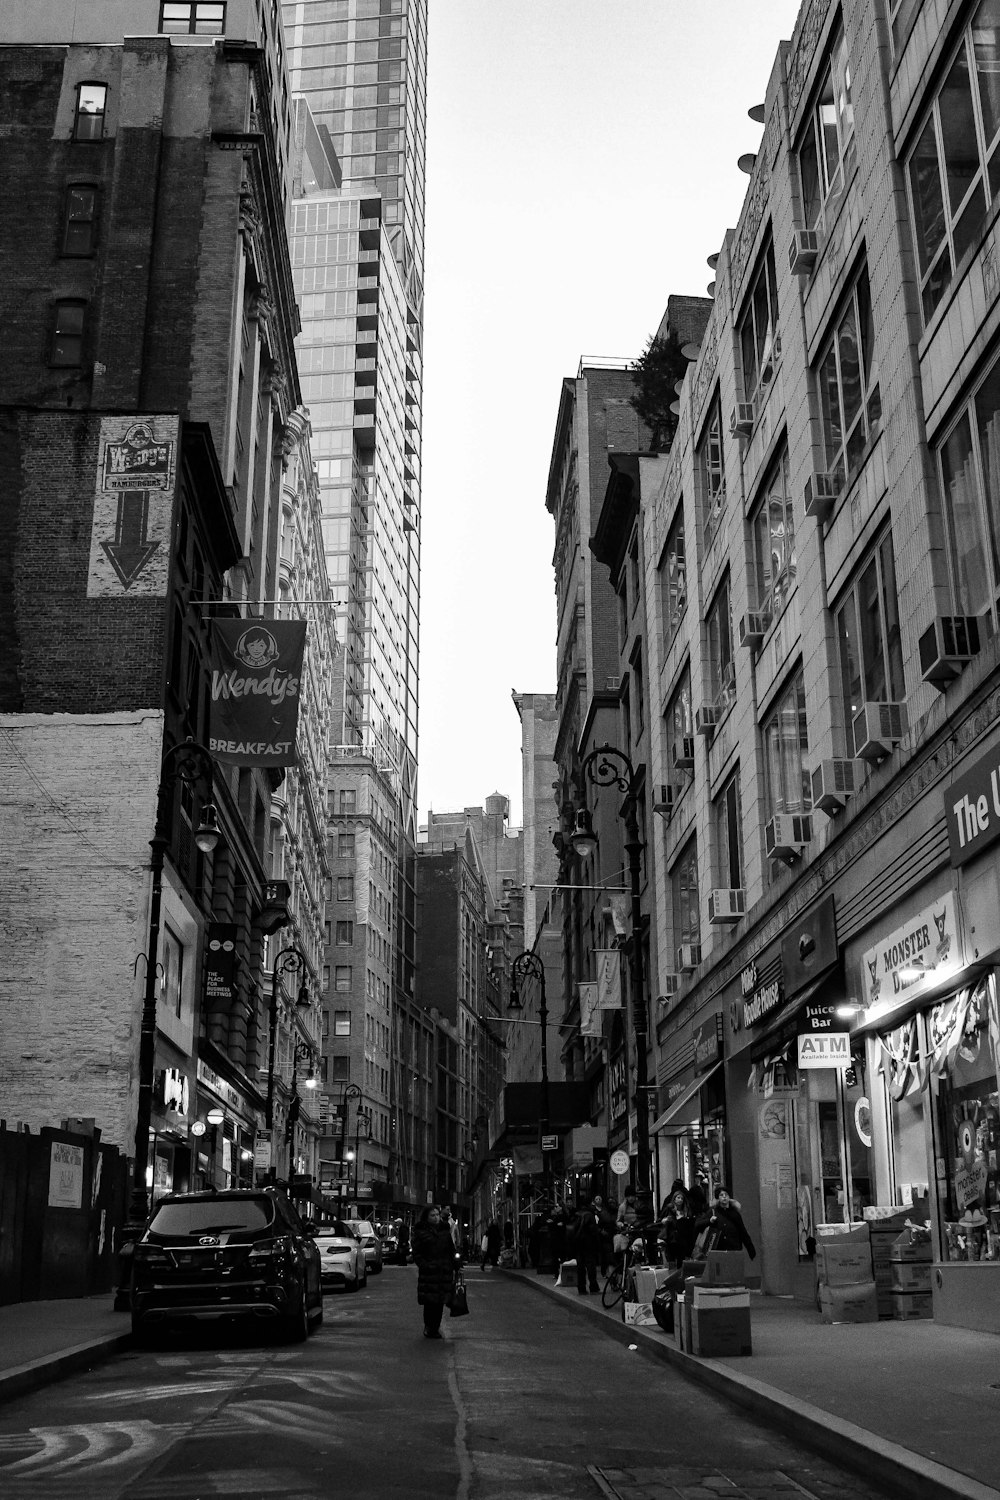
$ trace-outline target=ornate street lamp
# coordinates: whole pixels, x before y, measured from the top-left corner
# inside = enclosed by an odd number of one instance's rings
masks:
[[[289,945],[277,953],[273,964],[271,993],[269,1011],[269,1038],[265,1121],[273,1152],[275,1061],[280,986],[282,975],[286,973],[302,973],[302,978],[297,995],[297,1004],[304,1009],[309,1003],[309,994],[305,976],[307,961],[302,951],[295,945]],[[275,1176],[273,1162],[269,1174],[272,1182]]]
[[[304,1082],[304,1086],[309,1089],[315,1089],[317,1082],[312,1061],[312,1048],[305,1042],[295,1041],[290,1091],[290,1100],[285,1132],[285,1139],[289,1154],[288,1173],[291,1178],[294,1153],[294,1134],[301,1107],[301,1097],[298,1090],[298,1068],[300,1061],[309,1066],[309,1072]]]
[[[347,1142],[348,1138],[349,1098],[355,1098],[360,1101],[363,1097],[363,1090],[356,1084],[347,1084],[344,1088],[342,1096],[341,1149],[341,1164],[348,1161]],[[341,1209],[346,1195],[345,1188],[345,1179],[342,1172],[339,1185]]]
[[[547,1197],[550,1186],[549,1153],[544,1147],[549,1131],[549,1085],[547,1061],[547,1011],[544,964],[540,956],[532,951],[525,951],[514,958],[511,968],[512,984],[509,1001],[509,1009],[513,1012],[519,1012],[523,1007],[517,983],[529,975],[539,983],[539,1013],[541,1053],[541,1093],[539,1117],[539,1130],[543,1167],[543,1187]]]
[[[606,743],[589,752],[582,762],[581,776],[596,786],[614,786],[625,795],[619,813],[625,824],[625,848],[628,858],[631,906],[630,968],[632,996],[632,1013],[636,1058],[636,1126],[637,1188],[641,1211],[652,1211],[652,1193],[649,1130],[649,1089],[647,1069],[647,1016],[643,988],[642,921],[640,894],[642,844],[638,824],[638,793],[634,766],[626,753]],[[572,838],[574,848],[581,857],[591,855],[598,845],[587,808],[579,808]]]
[[[190,737],[166,751],[162,759],[153,836],[150,841],[152,879],[144,997],[140,1033],[138,1103],[135,1135],[133,1178],[129,1209],[130,1221],[136,1225],[144,1223],[150,1210],[146,1180],[149,1164],[149,1146],[155,1057],[157,962],[162,896],[162,878],[165,856],[170,840],[172,796],[177,781],[191,788],[203,784],[211,794],[214,761],[208,751]],[[201,819],[195,834],[196,845],[205,855],[214,851],[220,839],[217,810],[210,799],[203,804]]]

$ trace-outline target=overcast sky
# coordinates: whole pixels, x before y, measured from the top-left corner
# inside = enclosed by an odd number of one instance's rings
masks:
[[[510,692],[552,692],[556,683],[556,618],[552,559],[554,532],[544,493],[562,378],[575,375],[581,356],[636,357],[658,325],[670,293],[704,295],[712,274],[706,262],[736,222],[748,183],[736,159],[759,146],[762,130],[746,113],[763,98],[779,41],[791,36],[799,0],[443,0],[430,0],[428,102],[419,815],[481,805],[496,790],[510,797],[513,825],[522,819],[520,727]]]

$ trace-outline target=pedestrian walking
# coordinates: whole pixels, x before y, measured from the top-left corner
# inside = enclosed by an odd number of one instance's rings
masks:
[[[756,1258],[756,1250],[742,1219],[739,1202],[732,1197],[727,1188],[719,1186],[716,1190],[710,1213],[702,1223],[707,1232],[704,1240],[705,1250],[736,1251],[744,1248],[752,1261]]]
[[[567,1244],[576,1261],[577,1294],[597,1293],[600,1289],[597,1275],[601,1238],[599,1222],[591,1204],[583,1202],[568,1227],[566,1235]]]
[[[557,1200],[549,1214],[547,1222],[555,1267],[554,1280],[558,1281],[561,1265],[564,1259],[568,1258],[565,1246],[565,1232],[571,1217],[563,1203]]]
[[[698,1233],[698,1223],[691,1210],[686,1191],[681,1187],[674,1190],[660,1219],[657,1238],[662,1264],[676,1268],[682,1267],[684,1261],[692,1258],[695,1243]]]
[[[501,1230],[497,1222],[494,1218],[489,1223],[482,1238],[481,1247],[481,1269],[485,1270],[487,1263],[495,1269],[498,1263],[502,1242]]]
[[[417,1300],[423,1309],[424,1336],[433,1339],[443,1338],[440,1328],[444,1308],[454,1286],[455,1274],[459,1259],[451,1233],[437,1206],[429,1205],[422,1210],[412,1234],[413,1258],[418,1268]]]
[[[599,1265],[602,1276],[606,1275],[614,1256],[613,1244],[615,1229],[615,1215],[606,1203],[602,1195],[598,1194],[592,1200],[591,1206],[598,1223],[599,1237]]]

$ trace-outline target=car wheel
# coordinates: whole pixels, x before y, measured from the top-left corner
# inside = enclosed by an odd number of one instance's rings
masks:
[[[155,1340],[153,1332],[143,1319],[133,1312],[131,1318],[131,1331],[134,1344],[140,1348],[149,1348],[153,1347]]]
[[[362,1289],[367,1287],[368,1272],[366,1265],[360,1285]]]
[[[345,1291],[352,1293],[356,1293],[361,1285],[359,1277],[355,1276],[352,1280],[345,1280]]]
[[[324,1304],[323,1306],[322,1296],[318,1307],[314,1312],[312,1327],[313,1331],[322,1326],[324,1319]]]
[[[310,1329],[306,1289],[304,1283],[300,1283],[295,1310],[282,1319],[282,1330],[288,1342],[296,1343],[304,1342],[308,1337]]]
[[[383,1268],[381,1263],[374,1263],[371,1269],[371,1273],[374,1275],[380,1274]]]

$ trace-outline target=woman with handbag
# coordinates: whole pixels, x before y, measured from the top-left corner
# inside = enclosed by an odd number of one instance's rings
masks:
[[[455,1283],[455,1272],[460,1260],[455,1248],[449,1228],[442,1220],[440,1209],[430,1204],[422,1210],[413,1233],[412,1246],[413,1259],[418,1269],[417,1301],[423,1307],[424,1337],[441,1340],[440,1327],[444,1308],[452,1293]]]

